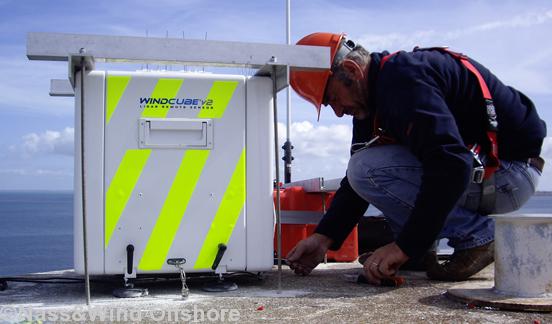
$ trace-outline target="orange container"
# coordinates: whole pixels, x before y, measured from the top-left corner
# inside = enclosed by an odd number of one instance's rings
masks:
[[[340,262],[352,262],[358,258],[358,234],[357,225],[348,236],[343,243],[340,249],[336,251],[329,250],[327,253],[327,259],[331,261]],[[311,235],[315,230],[317,225],[309,224],[307,227],[307,236]]]
[[[286,258],[287,255],[296,244],[301,240],[307,237],[307,225],[303,224],[282,224],[282,258]],[[277,250],[277,236],[275,230],[274,241],[274,250],[276,256]]]
[[[280,200],[281,210],[306,211],[324,211],[323,201],[328,209],[334,196],[334,192],[326,193],[306,193],[302,187],[292,187],[280,190]],[[314,232],[316,224],[282,224],[282,257],[284,258],[299,241],[306,238]],[[341,248],[337,251],[328,251],[327,256],[329,260],[340,262],[350,262],[355,260],[358,256],[358,232],[356,226],[344,242]],[[277,238],[275,232],[274,241],[274,249],[277,250]],[[276,194],[273,199],[276,201]]]
[[[323,211],[323,201],[325,201],[326,208],[329,207],[334,195],[334,192],[326,193],[306,193],[302,187],[292,187],[280,190],[280,202],[281,210],[310,211]],[[276,203],[276,197],[274,194],[274,200]]]

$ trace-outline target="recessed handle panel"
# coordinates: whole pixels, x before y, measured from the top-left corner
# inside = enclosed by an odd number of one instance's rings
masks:
[[[172,149],[176,148],[185,149],[212,149],[213,145],[213,121],[210,119],[196,119],[174,118],[141,118],[139,121],[139,148],[163,148]]]

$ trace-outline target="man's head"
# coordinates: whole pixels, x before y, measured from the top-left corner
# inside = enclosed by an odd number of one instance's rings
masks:
[[[331,69],[324,71],[292,71],[290,77],[290,84],[296,92],[305,99],[314,104],[320,114],[321,105],[330,105],[338,117],[342,117],[345,113],[359,119],[364,119],[367,115],[367,73],[370,60],[369,54],[365,49],[351,41],[346,39],[344,34],[315,33],[306,36],[296,44],[300,45],[323,46],[330,46]]]

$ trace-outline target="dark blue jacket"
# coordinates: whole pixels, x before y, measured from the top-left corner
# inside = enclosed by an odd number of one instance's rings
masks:
[[[380,61],[386,53],[372,53],[368,80],[370,96],[369,110],[371,118],[364,120],[353,119],[353,143],[366,142],[373,137],[373,115],[378,116],[380,126],[401,145],[406,145],[421,162],[423,169],[422,183],[415,205],[407,222],[395,241],[409,257],[420,255],[430,247],[443,227],[446,218],[466,189],[470,179],[474,159],[466,146],[477,142],[485,147],[488,142],[485,134],[487,121],[483,96],[476,77],[457,60],[448,54],[435,50],[413,51],[394,54],[380,70]],[[543,140],[546,135],[546,125],[539,117],[533,103],[520,92],[505,85],[485,67],[470,59],[483,77],[493,97],[499,125],[498,138],[499,158],[503,160],[523,160],[539,156]],[[369,205],[353,191],[345,176],[328,211],[317,227],[316,232],[329,236],[334,240],[333,249],[338,249]]]

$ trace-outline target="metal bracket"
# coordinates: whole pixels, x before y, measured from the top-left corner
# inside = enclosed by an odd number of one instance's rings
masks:
[[[225,265],[219,265],[215,270],[215,274],[218,274],[220,276],[223,274],[228,273],[227,268],[227,266]]]
[[[49,95],[55,97],[73,97],[75,96],[74,89],[69,80],[65,79],[51,79],[50,82],[50,90]]]
[[[124,276],[125,282],[130,279],[134,279],[137,278],[137,273],[135,268],[132,268],[131,272],[129,275],[128,270],[125,266],[124,271]]]
[[[262,68],[257,71],[255,75],[258,76],[271,77],[274,72],[274,66],[276,67],[275,71],[276,75],[276,84],[277,92],[285,88],[289,85],[288,80],[288,72],[289,70],[287,65],[281,65],[274,63],[271,58]],[[49,95],[56,97],[74,97],[74,86],[71,80],[55,79],[50,80],[50,90]],[[80,62],[76,57],[85,57],[87,60],[87,70],[90,70],[94,68],[94,60],[92,56],[73,55],[69,65],[70,66],[69,75],[73,74],[80,69]],[[73,69],[70,69],[72,65]]]
[[[317,177],[319,178],[314,178],[303,180],[296,181],[289,183],[284,184],[283,188],[296,187],[301,187],[308,193],[333,192],[337,191],[339,189],[341,180],[340,178],[336,178],[327,180],[321,177]]]
[[[167,264],[175,266],[178,270],[179,271],[182,285],[181,292],[181,296],[185,299],[189,297],[189,289],[186,283],[187,280],[183,265],[187,262],[185,258],[172,258],[167,260]]]
[[[78,53],[83,54],[80,49],[86,49],[86,53],[94,57],[97,62],[139,62],[148,63],[244,67],[259,68],[266,64],[266,60],[273,56],[278,58],[280,64],[302,69],[315,70],[328,69],[330,65],[330,47],[239,42],[164,38],[74,34],[52,33],[39,33],[35,32],[27,34],[27,57],[32,60],[66,61],[70,53]]]
[[[70,83],[73,88],[75,87],[75,76],[76,72],[80,71],[82,62],[84,58],[85,67],[87,71],[91,71],[95,68],[95,64],[94,59],[91,55],[86,55],[84,49],[81,49],[81,53],[75,54],[69,54],[68,59],[68,78]]]
[[[304,70],[321,70],[330,68],[330,47],[295,45],[270,44],[237,42],[175,39],[167,38],[117,36],[50,33],[29,33],[27,37],[27,56],[30,60],[69,61],[69,81],[74,88],[74,76],[84,56],[87,65],[86,69],[91,71],[94,67],[94,61],[103,62],[137,62],[171,64],[246,67],[261,69],[255,75],[262,76],[271,76],[274,72],[276,76],[277,92],[288,86],[288,72],[289,68]]]
[[[256,76],[262,76],[271,77],[274,72],[276,77],[274,79],[276,83],[276,89],[278,92],[288,86],[288,73],[289,69],[287,65],[282,65],[277,62],[277,57],[273,56],[268,62],[257,71]]]
[[[324,215],[324,211],[313,211],[291,210],[281,210],[281,224],[318,224]]]

